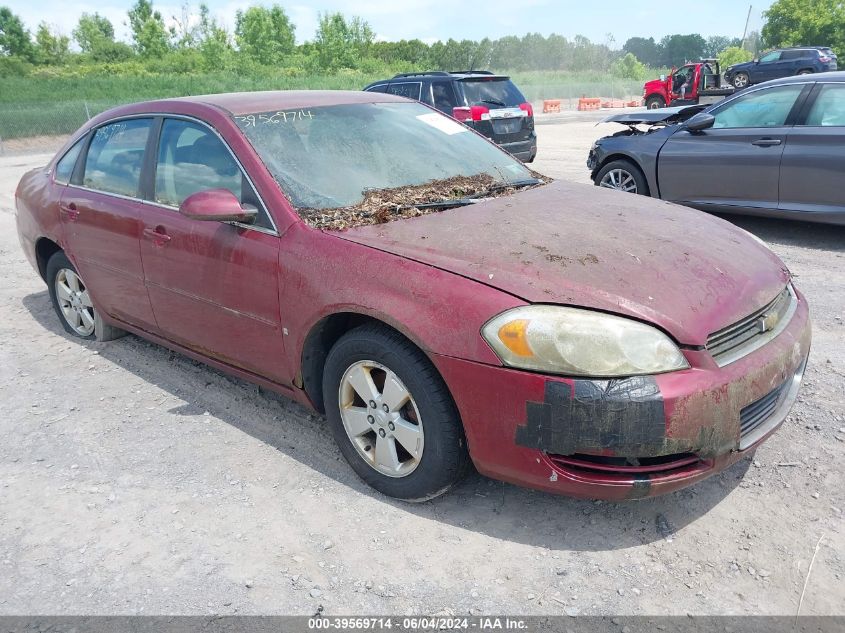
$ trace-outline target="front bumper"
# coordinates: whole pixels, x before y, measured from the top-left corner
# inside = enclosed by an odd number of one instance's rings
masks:
[[[751,452],[783,423],[796,397],[809,351],[811,338],[809,314],[805,298],[799,294],[799,305],[788,327],[771,343],[720,369],[705,350],[684,350],[692,368],[659,376],[607,381],[553,377],[440,356],[432,358],[449,386],[461,414],[473,462],[482,474],[522,486],[578,497],[620,500],[664,494],[690,485],[725,469]],[[764,402],[768,408],[765,420],[748,433],[741,433],[741,421],[760,409]]]

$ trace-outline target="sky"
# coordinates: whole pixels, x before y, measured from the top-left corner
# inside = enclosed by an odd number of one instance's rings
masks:
[[[378,39],[392,40],[417,38],[430,43],[439,39],[479,39],[538,32],[544,35],[554,32],[570,38],[580,34],[596,42],[613,43],[618,48],[631,36],[659,37],[675,33],[696,33],[741,37],[750,4],[733,0],[674,0],[670,3],[638,0],[604,0],[600,2],[537,0],[481,0],[474,2],[447,0],[362,0],[355,2],[297,0],[293,2],[280,2],[296,26],[297,41],[302,42],[313,38],[320,12],[339,11],[349,16],[358,15],[370,23]],[[42,20],[61,33],[69,35],[82,12],[98,12],[112,21],[119,39],[129,40],[126,16],[132,0],[83,0],[79,2],[64,0],[0,0],[0,5],[8,6],[21,17],[32,32]],[[235,12],[254,4],[273,4],[269,2],[242,0],[206,0],[212,13],[228,30],[233,31]],[[153,0],[155,6],[168,21],[183,14],[181,0]],[[762,13],[773,0],[759,0],[753,5],[749,30],[759,30],[763,23]],[[189,4],[195,13],[200,1],[190,0]],[[614,41],[608,42],[608,33]]]

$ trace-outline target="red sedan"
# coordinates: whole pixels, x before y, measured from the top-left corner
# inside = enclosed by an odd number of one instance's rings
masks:
[[[783,422],[797,394],[810,347],[808,307],[783,263],[759,240],[721,220],[689,209],[585,186],[547,181],[468,128],[421,104],[384,94],[348,92],[270,92],[203,96],[137,104],[111,110],[86,123],[47,166],[24,175],[16,193],[17,223],[23,251],[47,284],[59,319],[69,334],[106,341],[129,331],[276,391],[324,413],[342,454],[359,476],[387,495],[409,500],[425,500],[446,491],[471,465],[491,477],[553,492],[606,499],[637,498],[675,490],[718,472],[752,451]]]

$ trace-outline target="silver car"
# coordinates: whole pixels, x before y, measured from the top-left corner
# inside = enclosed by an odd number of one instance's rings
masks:
[[[651,196],[708,211],[775,216],[845,225],[845,71],[786,78],[754,86],[708,108],[679,108],[613,116],[606,120],[625,124],[630,128],[595,142],[587,162],[596,185]]]

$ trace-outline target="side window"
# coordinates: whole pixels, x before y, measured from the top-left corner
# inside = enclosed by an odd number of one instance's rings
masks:
[[[56,164],[54,171],[54,180],[61,184],[67,184],[69,183],[80,152],[84,143],[85,136],[72,146]]]
[[[378,84],[367,88],[366,91],[383,93],[386,92],[387,86],[387,84]]]
[[[177,207],[189,196],[200,191],[222,188],[230,190],[242,203],[258,207],[260,211],[254,224],[272,229],[271,222],[259,203],[258,197],[229,150],[214,133],[204,126],[188,121],[166,118],[162,127],[156,168],[154,200],[160,204]]]
[[[760,63],[769,63],[779,61],[782,53],[779,51],[774,51],[767,54],[760,58]]]
[[[453,108],[458,106],[457,100],[453,86],[451,82],[436,82],[432,84],[432,94],[435,108],[440,111],[452,116],[453,112]]]
[[[713,127],[726,129],[745,128],[779,127],[784,125],[795,102],[804,87],[801,83],[760,90],[739,97],[712,113],[716,120]]]
[[[388,93],[416,100],[420,100],[421,94],[421,82],[404,82],[402,83],[393,83],[388,86],[387,91]]]
[[[152,123],[152,119],[130,119],[106,125],[96,130],[90,144],[86,158],[83,179],[84,186],[100,191],[134,197],[138,196],[145,147]]]
[[[805,125],[810,126],[845,126],[845,84],[825,84],[821,88],[809,112]]]
[[[809,56],[807,51],[794,50],[792,51],[785,51],[782,53],[781,60],[784,61],[800,59]]]

